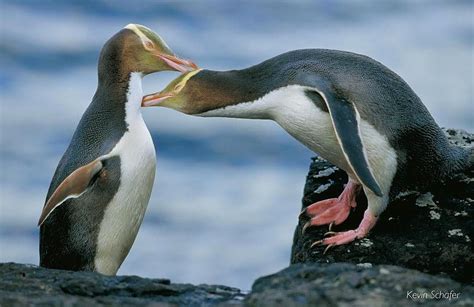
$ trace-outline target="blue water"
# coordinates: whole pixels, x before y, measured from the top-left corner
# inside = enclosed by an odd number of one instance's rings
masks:
[[[440,125],[473,130],[473,73],[474,18],[472,1],[290,1],[241,1],[232,3],[220,1],[181,2],[129,1],[10,1],[1,3],[0,114],[0,261],[38,263],[38,231],[35,227],[52,174],[95,90],[97,56],[102,44],[113,34],[128,23],[142,23],[157,31],[180,56],[192,59],[202,67],[217,69],[243,68],[288,50],[314,47],[340,49],[366,54],[380,61],[401,75],[419,95]],[[305,177],[311,153],[271,122],[242,120],[193,118],[173,111],[156,108],[142,111],[157,146],[158,165],[156,182],[145,220],[130,254],[118,273],[171,278],[173,282],[219,283],[249,289],[255,277],[275,272],[288,264],[293,231],[297,220]],[[178,74],[163,73],[147,77],[144,81],[145,92],[157,91]]]

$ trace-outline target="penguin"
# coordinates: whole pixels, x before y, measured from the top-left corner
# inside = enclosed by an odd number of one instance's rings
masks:
[[[366,56],[349,52],[323,49],[306,49],[287,52],[246,69],[225,71],[197,70],[183,74],[170,83],[163,91],[145,96],[142,106],[163,106],[188,114],[205,117],[224,117],[273,120],[300,142],[320,156],[345,171],[350,178],[339,198],[320,201],[309,206],[301,213],[310,217],[302,231],[312,226],[327,225],[337,225],[346,220],[352,208],[356,206],[356,194],[363,190],[369,204],[357,229],[335,233],[330,231],[324,239],[316,241],[313,245],[326,245],[326,250],[333,246],[345,244],[367,236],[388,204],[402,191],[415,187],[422,189],[469,166],[470,153],[462,148],[452,147],[443,133],[417,95],[401,77],[380,63]]]
[[[115,275],[128,253],[134,241],[142,221],[151,193],[154,180],[156,163],[154,143],[140,113],[142,97],[142,77],[153,72],[172,70],[184,72],[197,68],[193,62],[177,58],[161,37],[142,25],[129,24],[107,41],[101,50],[98,63],[98,86],[92,101],[83,115],[68,147],[61,159],[52,179],[38,224],[40,228],[40,267],[78,271],[94,271],[107,275]]]

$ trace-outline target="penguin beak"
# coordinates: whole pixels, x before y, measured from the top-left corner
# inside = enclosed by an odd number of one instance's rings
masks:
[[[163,94],[158,92],[159,93],[155,93],[144,96],[142,100],[142,107],[146,107],[159,106],[161,102],[162,102],[169,98],[174,96],[173,94],[167,93],[165,94],[164,92]]]
[[[155,53],[153,54],[162,60],[170,67],[182,73],[184,73],[198,69],[198,66],[193,62],[189,60],[181,59],[175,56],[170,55],[161,53]]]

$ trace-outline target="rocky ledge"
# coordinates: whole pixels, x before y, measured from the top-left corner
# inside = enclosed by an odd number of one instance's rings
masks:
[[[474,281],[474,257],[472,240],[474,240],[474,224],[472,218],[474,214],[474,167],[448,181],[440,183],[429,191],[422,193],[414,191],[400,196],[398,200],[392,202],[381,216],[376,226],[367,238],[345,245],[334,247],[323,255],[324,246],[310,247],[313,242],[323,237],[328,230],[328,226],[308,228],[303,235],[301,229],[309,218],[302,216],[295,231],[291,263],[305,263],[309,262],[324,263],[341,262],[396,265],[442,276],[447,276],[457,281],[466,283]],[[347,174],[322,159],[314,158],[307,178],[303,200],[303,208],[319,200],[338,197],[347,181]],[[357,199],[357,206],[345,222],[332,228],[335,231],[347,230],[357,228],[367,207],[367,200],[362,192]],[[445,131],[451,142],[459,146],[470,147],[474,146],[474,135],[463,131],[449,129]]]
[[[429,192],[415,192],[403,195],[384,212],[375,228],[367,238],[344,246],[338,246],[323,254],[324,247],[311,247],[312,243],[323,236],[328,227],[309,228],[303,235],[301,230],[307,218],[301,217],[295,232],[291,263],[289,267],[277,273],[256,280],[250,293],[244,293],[238,289],[219,285],[203,285],[175,284],[166,279],[150,279],[133,276],[104,276],[96,273],[50,270],[30,265],[7,263],[0,264],[0,306],[54,306],[113,305],[136,306],[296,306],[403,306],[412,303],[425,303],[429,305],[443,305],[474,306],[474,257],[472,241],[474,237],[474,169],[470,169],[447,182],[441,182]],[[303,208],[316,201],[338,196],[347,180],[345,173],[319,158],[314,158],[308,176],[303,199]],[[333,229],[337,231],[356,228],[367,205],[365,197],[361,194],[356,209],[344,223]],[[460,146],[473,146],[474,135],[462,131],[446,130],[450,140]]]
[[[239,289],[216,285],[205,285],[175,284],[166,279],[150,279],[133,276],[118,276],[112,277],[89,272],[73,272],[40,268],[32,265],[9,263],[1,263],[0,268],[0,306],[124,306],[292,306],[296,305],[309,306],[352,306],[356,305],[381,306],[397,306],[404,305],[408,302],[428,303],[432,305],[445,305],[474,306],[474,287],[456,282],[448,278],[433,276],[413,270],[387,265],[357,265],[346,263],[320,264],[299,264],[293,265],[275,274],[258,279],[253,285],[251,294],[244,295]]]
[[[195,306],[210,305],[216,305],[222,302],[233,303],[239,303],[244,298],[244,294],[238,289],[224,286],[204,285],[195,286],[190,284],[173,284],[167,279],[149,279],[136,276],[107,276],[91,272],[75,272],[40,268],[36,266],[11,263],[1,263],[0,268],[0,306],[22,306],[31,305],[54,306],[85,306],[108,305],[144,306],[159,303],[164,306],[169,305]]]

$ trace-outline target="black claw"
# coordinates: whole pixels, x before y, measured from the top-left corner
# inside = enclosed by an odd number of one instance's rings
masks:
[[[311,220],[307,222],[306,222],[303,227],[302,230],[302,235],[304,235],[307,228],[311,226]]]
[[[324,256],[328,250],[334,246],[334,244],[331,244],[327,246],[323,253]]]
[[[324,235],[324,237],[331,235],[337,234],[335,233],[337,232],[330,231],[328,233],[327,231]]]
[[[310,248],[314,248],[313,247],[323,243],[323,240],[318,240],[320,241],[315,241],[315,242],[311,244]]]

